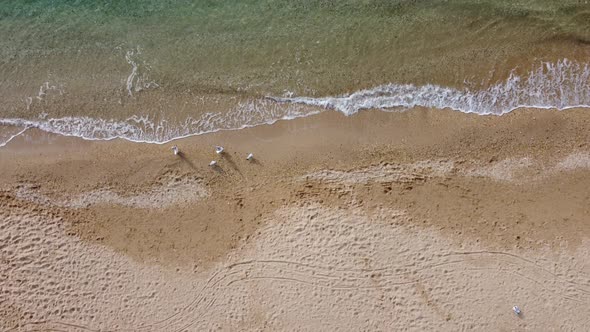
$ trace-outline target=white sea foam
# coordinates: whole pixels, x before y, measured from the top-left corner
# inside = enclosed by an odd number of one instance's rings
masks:
[[[25,132],[25,131],[30,128],[26,126],[25,127],[21,129],[17,132],[13,134],[8,134],[7,137],[4,137],[0,136],[0,147],[4,147],[5,146],[15,138],[19,136]]]
[[[287,120],[319,113],[321,110],[299,105],[281,105],[268,100],[258,100],[239,103],[228,112],[206,113],[197,118],[189,117],[181,122],[166,120],[155,121],[149,116],[133,116],[123,120],[111,120],[83,117],[42,118],[32,120],[16,118],[0,119],[0,125],[14,126],[40,129],[47,132],[68,136],[73,136],[91,140],[108,140],[120,138],[135,142],[154,143],[163,144],[175,139],[224,130],[234,130],[266,124],[271,124],[279,120]]]
[[[106,140],[121,138],[136,142],[165,143],[179,138],[225,130],[233,130],[273,123],[277,121],[308,116],[322,112],[321,108],[337,110],[347,115],[352,115],[363,109],[378,109],[386,111],[416,107],[422,107],[442,109],[448,108],[467,113],[501,115],[522,107],[564,109],[578,107],[590,107],[590,66],[565,59],[554,63],[544,63],[523,77],[511,73],[507,80],[480,90],[466,88],[458,89],[430,84],[422,86],[407,84],[388,84],[338,97],[293,97],[289,92],[283,97],[272,97],[262,100],[243,102],[227,112],[205,113],[195,117],[189,117],[179,122],[168,119],[156,120],[149,116],[135,116],[122,120],[114,120],[86,117],[70,117],[52,118],[48,116],[35,119],[0,119],[0,125],[38,128],[48,132],[69,136],[75,136],[91,140]],[[132,66],[132,71],[127,80],[127,90],[129,94],[150,86],[145,75],[141,76],[137,71],[139,66],[135,57],[140,51],[127,52],[127,60]]]
[[[160,87],[155,81],[150,81],[147,73],[151,70],[151,66],[144,61],[141,61],[139,57],[141,54],[141,50],[138,46],[136,49],[128,51],[125,56],[126,61],[131,65],[131,72],[128,76],[126,80],[126,89],[130,97],[133,96],[133,93],[146,89]],[[144,72],[145,73],[140,73],[140,66]]]
[[[473,113],[485,115],[490,114],[501,115],[522,107],[564,109],[578,107],[590,107],[590,68],[588,64],[581,64],[564,59],[555,63],[545,63],[530,72],[527,77],[521,77],[512,72],[507,80],[482,90],[458,89],[430,84],[421,86],[417,86],[410,84],[388,84],[342,96],[313,98],[309,97],[284,97],[270,98],[278,102],[295,103],[318,106],[328,109],[335,109],[347,115],[352,115],[363,109],[382,109],[424,107],[442,109],[448,108],[467,113]]]
[[[42,102],[50,95],[55,95],[59,94],[60,96],[64,94],[65,90],[64,84],[58,83],[51,83],[49,80],[40,85],[39,90],[36,96],[28,96],[24,98],[25,105],[27,110],[30,110],[34,102],[38,103]]]

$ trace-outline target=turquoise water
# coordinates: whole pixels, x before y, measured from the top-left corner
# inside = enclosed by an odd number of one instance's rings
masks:
[[[225,129],[233,129],[312,114],[331,108],[349,113],[368,108],[448,107],[466,112],[501,114],[520,106],[567,108],[587,104],[589,86],[586,63],[590,48],[590,6],[583,1],[398,1],[372,0],[312,1],[255,0],[245,1],[0,1],[0,124],[39,127],[48,131],[99,139],[119,137],[140,141],[162,142],[177,137]],[[344,108],[323,101],[333,97],[355,99]],[[531,83],[515,82],[515,76]]]

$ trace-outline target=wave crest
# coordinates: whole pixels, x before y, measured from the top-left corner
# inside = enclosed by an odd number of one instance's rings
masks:
[[[482,90],[468,89],[458,89],[431,84],[420,86],[409,84],[388,84],[338,97],[276,97],[239,103],[227,112],[205,113],[197,117],[189,117],[183,120],[175,121],[147,116],[133,116],[124,120],[103,119],[87,117],[40,118],[35,120],[19,119],[0,119],[0,125],[14,126],[28,128],[38,128],[45,131],[66,136],[75,136],[91,140],[106,140],[121,138],[135,142],[164,143],[180,138],[224,130],[233,130],[273,123],[279,120],[299,118],[319,113],[324,109],[335,109],[347,115],[352,115],[364,109],[377,109],[386,110],[404,108],[422,107],[442,109],[448,108],[467,113],[502,115],[518,108],[547,108],[564,109],[576,107],[590,107],[590,66],[565,59],[554,63],[544,63],[530,72],[526,77],[517,76],[513,71],[506,80]],[[23,133],[19,132],[0,145],[4,145],[10,140]]]
[[[68,136],[80,137],[89,140],[108,140],[120,138],[135,142],[163,144],[175,139],[224,130],[234,130],[266,124],[271,124],[279,120],[285,120],[317,114],[320,110],[298,105],[283,106],[265,99],[239,103],[228,112],[206,113],[197,118],[189,117],[182,121],[173,121],[165,119],[156,121],[152,116],[133,116],[123,120],[104,119],[87,117],[67,117],[32,120],[16,118],[10,119],[0,119],[0,125],[30,128],[37,128],[47,132]]]
[[[409,84],[388,84],[342,96],[313,98],[309,97],[271,98],[278,102],[312,105],[337,110],[347,115],[352,115],[363,109],[381,109],[422,107],[442,109],[448,108],[466,113],[489,114],[501,115],[522,107],[564,109],[576,107],[590,107],[590,67],[586,64],[581,64],[564,59],[555,63],[545,63],[530,72],[527,77],[518,76],[513,71],[507,79],[484,90],[458,89],[431,84],[420,86]]]

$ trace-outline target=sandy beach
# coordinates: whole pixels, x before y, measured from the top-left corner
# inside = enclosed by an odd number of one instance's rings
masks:
[[[480,1],[287,0],[53,1],[4,1],[0,7],[0,99],[0,332],[232,331],[590,331],[590,4],[582,0]]]
[[[30,129],[0,150],[0,331],[398,331],[519,330],[542,331],[586,331],[590,329],[590,117],[588,110],[519,110],[503,116],[468,115],[448,110],[416,109],[402,113],[364,111],[350,118],[334,112],[247,129],[196,136],[161,145],[132,143],[123,140],[93,141],[58,136]],[[226,153],[216,156],[214,145],[223,145]],[[176,143],[182,153],[176,157],[170,149]],[[516,305],[523,311],[518,317],[511,308]],[[254,153],[255,159],[247,162],[247,153]]]

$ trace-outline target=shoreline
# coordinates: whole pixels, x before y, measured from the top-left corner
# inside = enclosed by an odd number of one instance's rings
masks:
[[[119,138],[138,143],[164,144],[181,139],[224,131],[242,130],[247,128],[269,125],[282,121],[313,116],[320,113],[336,111],[348,116],[353,116],[360,112],[374,111],[393,112],[411,112],[417,108],[438,109],[442,111],[452,110],[459,113],[498,116],[529,109],[561,111],[582,108],[590,108],[590,101],[586,97],[588,89],[585,79],[590,69],[586,64],[564,58],[556,62],[541,62],[526,73],[516,74],[517,67],[507,73],[507,78],[489,84],[481,89],[473,89],[466,80],[462,88],[432,84],[419,85],[395,83],[388,83],[357,90],[336,96],[262,97],[250,99],[242,95],[220,97],[213,94],[203,96],[197,101],[196,96],[186,96],[171,103],[159,103],[163,91],[152,91],[127,100],[119,99],[120,106],[104,107],[103,111],[109,121],[99,117],[77,116],[68,110],[85,109],[73,104],[69,105],[64,101],[39,98],[49,108],[45,110],[42,105],[37,111],[46,116],[49,109],[62,109],[48,119],[3,118],[0,127],[35,128],[64,136],[81,137],[86,140],[110,140]],[[160,108],[157,113],[142,112],[140,105],[156,103]],[[164,115],[168,109],[178,109],[178,113]],[[99,108],[87,114],[102,114]]]
[[[2,126],[22,128],[17,134],[11,136],[1,147],[3,147],[11,141],[21,135],[28,130],[40,131],[47,137],[51,136],[68,138],[91,142],[100,142],[123,141],[131,143],[154,145],[164,145],[192,138],[220,133],[240,131],[260,127],[274,126],[277,123],[297,120],[305,118],[312,118],[324,113],[335,113],[346,118],[358,116],[358,114],[368,112],[397,113],[418,112],[422,110],[429,109],[428,107],[417,106],[409,109],[398,111],[383,110],[374,108],[368,109],[363,109],[349,115],[345,114],[340,111],[329,108],[322,108],[316,112],[306,115],[289,118],[282,118],[274,120],[271,122],[252,125],[231,129],[218,129],[207,132],[197,133],[180,136],[164,141],[154,141],[136,140],[118,136],[110,138],[91,138],[70,134],[57,133],[52,131],[48,131],[37,126],[31,126],[14,124],[11,118],[11,123],[7,124],[0,124]],[[465,116],[494,117],[499,117],[506,116],[512,113],[524,112],[529,113],[534,117],[534,112],[560,112],[590,110],[590,105],[577,105],[562,108],[538,106],[519,106],[501,114],[487,113],[466,112],[448,107],[441,109],[433,109],[432,112],[451,112],[461,114]],[[39,136],[40,134],[34,135]]]

